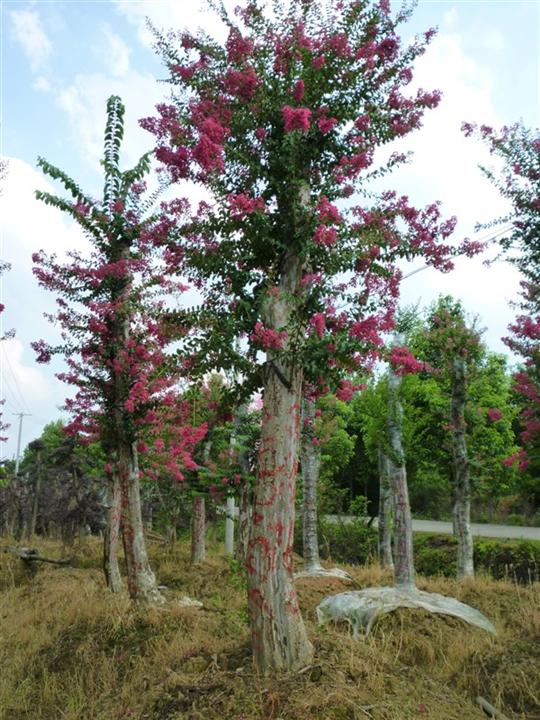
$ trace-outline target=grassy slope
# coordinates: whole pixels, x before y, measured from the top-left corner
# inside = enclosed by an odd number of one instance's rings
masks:
[[[30,578],[17,559],[0,554],[0,720],[122,720],[231,719],[398,720],[425,718],[432,720],[480,720],[485,717],[473,700],[480,693],[512,718],[540,719],[540,585],[518,587],[508,582],[480,579],[460,585],[449,579],[418,580],[420,588],[455,596],[483,611],[498,627],[496,638],[453,619],[405,609],[383,618],[366,641],[354,642],[345,627],[317,628],[314,609],[322,597],[351,587],[337,580],[303,580],[297,584],[303,611],[316,651],[316,666],[304,673],[271,680],[255,676],[251,664],[243,579],[228,560],[214,553],[200,569],[190,569],[185,545],[173,550],[152,546],[153,565],[170,601],[164,610],[134,608],[126,597],[114,597],[106,593],[99,568],[100,546],[93,540],[75,550],[80,560],[78,568],[43,566]],[[390,581],[378,568],[348,567],[358,588]],[[203,611],[176,607],[173,599],[186,594],[204,601]],[[60,554],[54,543],[37,543],[50,554]]]

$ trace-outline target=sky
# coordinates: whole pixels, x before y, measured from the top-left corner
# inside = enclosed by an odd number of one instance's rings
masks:
[[[54,296],[39,288],[31,272],[31,254],[40,249],[62,255],[69,249],[86,244],[74,223],[34,198],[35,189],[58,190],[35,168],[38,155],[66,171],[90,194],[100,195],[101,185],[100,161],[107,97],[120,94],[126,106],[126,129],[122,160],[128,167],[152,147],[152,137],[137,126],[137,119],[153,114],[154,105],[167,97],[166,74],[153,49],[146,17],[160,30],[202,27],[220,38],[224,31],[200,0],[33,0],[0,0],[0,153],[10,162],[0,197],[0,257],[13,267],[2,279],[1,291],[6,309],[1,318],[4,330],[16,328],[15,338],[0,343],[0,397],[5,398],[4,419],[11,423],[0,457],[13,457],[17,449],[18,414],[23,412],[22,447],[39,435],[45,423],[58,419],[67,388],[53,375],[63,368],[58,359],[49,366],[36,365],[29,342],[42,338],[55,342],[57,332],[42,315],[54,309]],[[417,65],[414,85],[443,91],[443,100],[438,109],[427,113],[422,130],[406,138],[400,149],[414,150],[414,162],[393,174],[391,185],[419,205],[440,199],[445,214],[458,216],[456,239],[474,235],[475,224],[501,216],[509,209],[479,171],[478,164],[494,164],[483,145],[463,137],[459,129],[462,121],[480,122],[496,127],[522,119],[527,126],[540,126],[540,0],[419,0],[415,14],[402,32],[405,40],[434,26],[439,33]],[[479,316],[489,348],[505,353],[501,338],[516,311],[509,304],[518,297],[519,278],[512,266],[500,261],[486,267],[482,259],[459,259],[453,272],[444,275],[428,268],[403,281],[403,302],[427,305],[444,292],[460,298],[469,312]]]

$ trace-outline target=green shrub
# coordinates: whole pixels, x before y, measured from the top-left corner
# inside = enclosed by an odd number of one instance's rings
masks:
[[[487,572],[495,579],[510,579],[523,584],[540,580],[540,542],[535,541],[474,538],[474,561],[476,570]],[[332,522],[322,519],[319,523],[318,533],[320,555],[322,559],[330,559],[335,563],[364,564],[377,559],[377,532],[366,524],[364,520],[358,519],[350,523]],[[414,558],[416,571],[421,575],[456,577],[457,541],[453,536],[436,534],[414,533]],[[296,523],[295,534],[295,551],[302,555],[302,530],[300,521]]]
[[[359,518],[350,523],[336,522],[329,522],[323,518],[319,518],[318,532],[320,558],[351,564],[364,564],[376,558],[377,550],[377,532],[372,528],[368,527],[365,521]],[[295,524],[295,551],[302,555],[302,531],[301,520]]]

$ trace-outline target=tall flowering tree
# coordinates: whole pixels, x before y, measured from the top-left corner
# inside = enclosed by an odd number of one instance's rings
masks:
[[[448,385],[449,405],[449,425],[451,436],[453,478],[454,488],[453,527],[458,544],[457,575],[459,579],[474,576],[473,539],[470,521],[471,479],[469,452],[467,438],[466,408],[468,397],[468,387],[471,376],[478,366],[483,353],[483,347],[480,341],[481,335],[474,322],[468,322],[461,303],[449,297],[442,297],[432,310],[427,322],[426,341],[426,356],[432,366],[442,374],[442,381]]]
[[[116,552],[121,526],[126,560],[129,592],[135,600],[161,601],[161,597],[147,556],[141,517],[139,455],[146,450],[140,434],[161,420],[155,406],[175,403],[174,377],[168,370],[164,349],[168,339],[159,320],[161,309],[158,293],[176,289],[173,282],[162,277],[159,246],[167,227],[165,217],[147,215],[152,202],[144,199],[144,177],[149,169],[149,157],[144,155],[134,169],[122,172],[119,168],[124,109],[121,99],[113,95],[108,101],[103,164],[105,176],[103,199],[95,200],[84,193],[75,182],[60,170],[40,158],[38,164],[48,176],[61,182],[71,197],[65,198],[39,191],[36,197],[71,216],[81,226],[90,244],[89,254],[71,251],[66,262],[40,251],[33,256],[35,275],[41,285],[57,295],[58,312],[51,318],[62,328],[62,344],[53,348],[42,340],[33,344],[40,362],[47,362],[55,353],[65,357],[68,369],[58,377],[76,389],[76,395],[65,402],[72,416],[68,431],[100,439],[108,460],[105,471],[109,479],[109,538],[105,556],[109,586],[115,591],[121,587]],[[185,456],[179,452],[177,462],[185,462]]]
[[[442,221],[438,203],[420,210],[391,190],[378,197],[366,194],[371,180],[382,177],[406,158],[394,153],[383,167],[373,165],[376,149],[419,128],[424,111],[439,104],[438,91],[408,92],[414,60],[424,52],[433,30],[403,48],[396,27],[409,16],[407,11],[393,16],[388,1],[346,0],[329,9],[314,0],[293,0],[285,6],[275,2],[270,13],[262,0],[250,0],[231,18],[220,4],[216,9],[229,33],[224,45],[205,35],[157,35],[157,46],[169,70],[173,93],[171,104],[158,106],[158,116],[141,121],[156,137],[156,154],[173,181],[192,180],[208,190],[208,201],[200,204],[190,223],[178,230],[186,239],[170,256],[204,294],[204,313],[218,320],[201,333],[192,360],[199,368],[236,366],[252,384],[263,388],[263,418],[251,534],[247,559],[249,615],[256,666],[264,672],[302,668],[313,659],[292,582],[292,547],[302,384],[309,381],[323,392],[334,384],[347,393],[351,383],[341,380],[344,370],[369,367],[381,343],[380,332],[390,329],[399,286],[398,259],[421,256],[438,269],[450,269],[448,238],[454,227],[454,219]],[[245,338],[239,350],[232,351],[237,337]],[[357,192],[363,195],[360,201],[345,200]]]
[[[475,135],[483,138],[493,154],[504,162],[500,174],[488,167],[482,167],[483,172],[512,206],[510,214],[492,223],[510,222],[510,228],[500,240],[501,247],[523,276],[520,308],[521,312],[510,327],[511,335],[504,339],[509,348],[523,359],[523,366],[515,376],[515,389],[525,400],[525,407],[522,413],[523,430],[521,434],[522,449],[508,461],[509,465],[517,462],[521,470],[532,464],[536,470],[540,463],[540,129],[529,129],[520,123],[497,131],[486,125],[478,127],[465,122],[462,129],[466,135]]]

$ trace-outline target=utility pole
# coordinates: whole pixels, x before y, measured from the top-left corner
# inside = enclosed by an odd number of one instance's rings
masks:
[[[22,422],[24,416],[30,416],[30,413],[12,413],[19,417],[19,424],[17,445],[17,449],[15,471],[15,475],[17,475],[19,470],[20,460],[20,451],[22,432]]]

